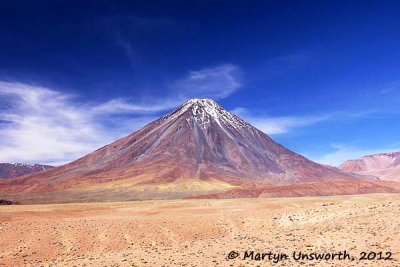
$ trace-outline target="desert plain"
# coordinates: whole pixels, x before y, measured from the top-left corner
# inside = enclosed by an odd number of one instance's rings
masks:
[[[400,266],[400,194],[377,194],[352,196],[240,199],[224,199],[216,200],[204,199],[66,204],[0,206],[0,266]],[[292,252],[313,253],[330,253],[344,251],[351,255],[352,260],[293,260]],[[244,257],[246,251],[256,253],[286,253],[290,258],[275,263],[266,257],[262,261]],[[359,260],[361,252],[392,253],[391,260]],[[234,259],[229,259],[228,255],[232,250],[240,254]]]

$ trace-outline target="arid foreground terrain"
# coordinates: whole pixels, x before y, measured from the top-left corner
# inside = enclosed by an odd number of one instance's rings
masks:
[[[0,207],[0,266],[192,266],[400,266],[400,195],[365,195],[357,196],[263,199],[195,200],[127,202],[123,203],[108,203],[5,206]],[[295,261],[292,257],[293,251],[305,253],[339,252],[346,250],[355,260],[314,261]],[[392,252],[392,261],[365,260],[358,260],[362,251],[380,253]],[[286,253],[290,258],[275,264],[266,256],[262,261],[256,261],[256,253],[269,253]],[[229,251],[235,251],[241,254],[235,259],[227,259]],[[254,251],[254,260],[243,258],[246,251]]]

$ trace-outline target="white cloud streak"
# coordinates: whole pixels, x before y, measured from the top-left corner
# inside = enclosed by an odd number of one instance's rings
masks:
[[[192,98],[211,98],[216,100],[225,98],[237,91],[242,85],[240,80],[241,72],[239,67],[231,64],[224,64],[211,68],[206,68],[195,71],[190,71],[189,74],[173,83],[168,86],[168,95],[163,98],[156,98],[138,103],[133,103],[127,99],[122,98],[114,99],[99,105],[93,108],[91,112],[100,113],[136,113],[141,114],[158,112],[170,109],[178,106],[184,102]]]
[[[172,86],[172,91],[180,98],[206,98],[221,99],[226,97],[233,93],[241,87],[240,76],[240,70],[237,66],[230,64],[226,64],[211,68],[207,68],[197,71],[192,71],[184,78],[175,82]]]
[[[237,108],[231,111],[253,125],[260,130],[270,135],[275,135],[282,134],[286,133],[295,128],[303,127],[312,125],[321,122],[329,120],[333,117],[327,113],[327,115],[313,116],[289,116],[275,117],[259,116],[255,116],[249,113],[247,109],[243,108]]]
[[[109,114],[136,113],[140,114],[153,113],[169,109],[177,105],[179,102],[167,99],[163,102],[159,101],[155,102],[154,101],[145,103],[137,104],[128,102],[128,99],[119,98],[117,99],[113,99],[107,102],[98,105],[92,108],[91,111],[96,114],[100,114],[105,113]]]
[[[132,128],[136,128],[148,122],[151,118],[126,118],[116,127],[108,127],[101,118],[111,114],[106,110],[99,112],[97,105],[78,105],[74,96],[55,91],[41,87],[15,83],[8,83],[0,82],[0,100],[5,108],[0,111],[0,118],[3,122],[0,127],[0,162],[35,162],[51,164],[61,164],[77,158],[127,133],[124,124],[129,124]]]

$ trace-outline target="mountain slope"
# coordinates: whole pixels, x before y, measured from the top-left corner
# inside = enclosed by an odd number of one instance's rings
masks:
[[[345,171],[359,174],[364,175],[372,175],[377,177],[383,180],[395,181],[400,182],[400,152],[394,152],[390,153],[382,153],[373,155],[365,156],[360,159],[353,160],[349,160],[341,164],[339,168]]]
[[[317,164],[291,151],[276,143],[265,134],[236,116],[225,110],[211,99],[192,99],[175,110],[137,131],[82,158],[44,173],[28,175],[17,179],[12,182],[0,184],[0,195],[4,195],[11,199],[15,199],[15,192],[31,201],[58,201],[116,200],[193,197],[227,192],[244,188],[249,195],[254,188],[272,187],[283,184],[290,185],[302,183],[318,183],[322,181],[345,181],[352,183],[359,178],[336,169]],[[315,194],[324,194],[327,189],[313,185]],[[341,193],[346,193],[345,186]]]
[[[36,164],[13,163],[0,163],[0,178],[11,178],[21,176],[27,174],[38,172],[54,168],[53,166]]]

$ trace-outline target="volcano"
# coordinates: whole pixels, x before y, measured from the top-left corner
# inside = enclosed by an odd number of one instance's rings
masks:
[[[118,200],[191,198],[204,197],[243,197],[348,194],[379,192],[395,192],[399,190],[398,184],[367,179],[330,167],[315,163],[275,142],[267,135],[222,107],[211,99],[192,99],[173,111],[133,133],[68,164],[43,172],[28,175],[0,182],[0,198],[32,203],[47,202],[113,201]]]

